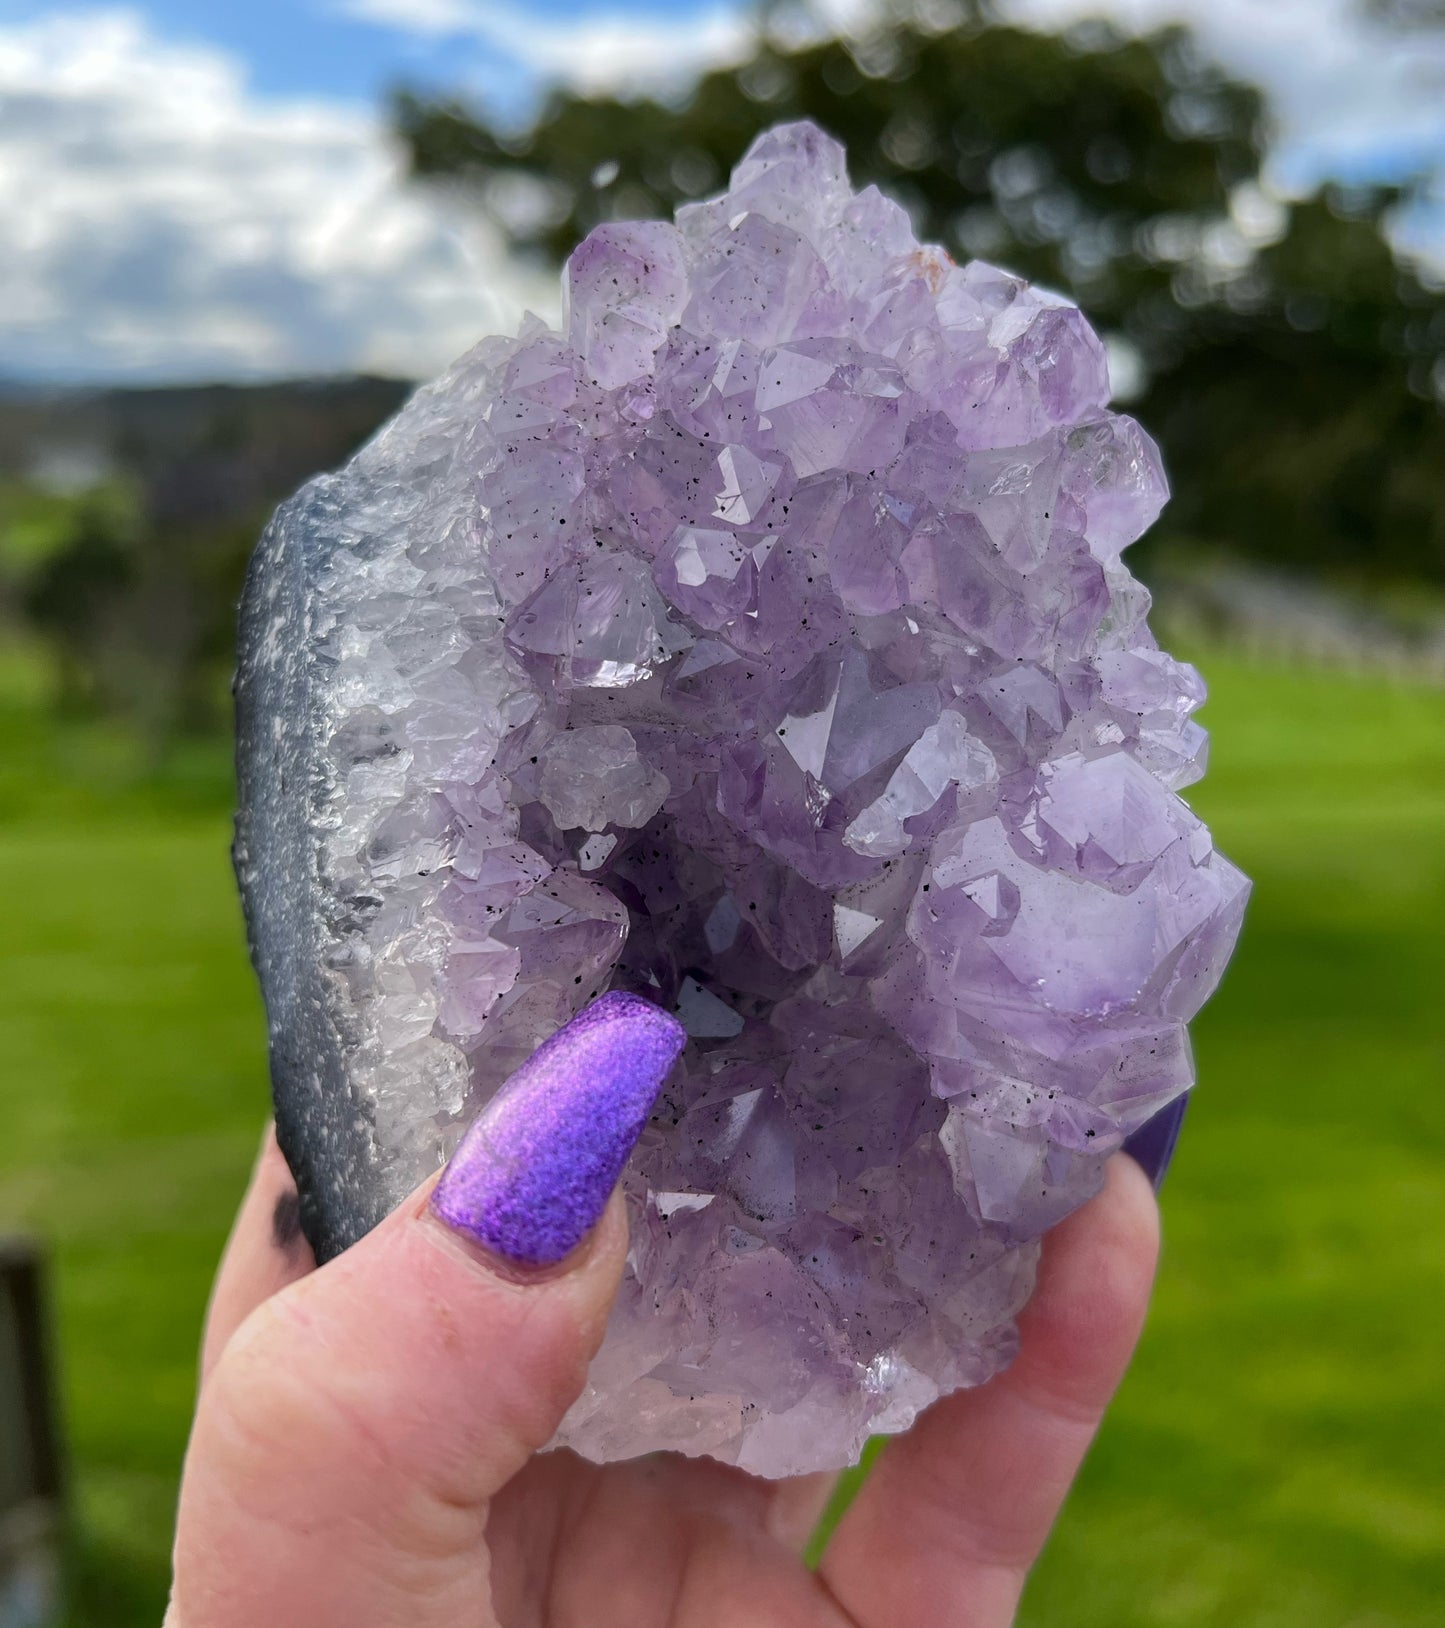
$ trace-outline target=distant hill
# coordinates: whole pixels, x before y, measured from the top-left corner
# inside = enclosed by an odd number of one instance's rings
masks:
[[[406,381],[362,376],[281,382],[121,389],[41,389],[0,383],[0,473],[60,490],[77,489],[114,473],[138,482],[151,525],[161,527],[205,527],[250,519],[281,500],[309,475],[340,463],[399,407],[415,386]]]
[[[117,389],[35,389],[0,383],[0,634],[24,624],[49,647],[56,702],[62,708],[128,720],[153,752],[176,731],[225,727],[225,684],[232,666],[235,610],[247,559],[270,512],[312,474],[339,466],[395,412],[414,387],[408,382],[371,376],[254,384]]]

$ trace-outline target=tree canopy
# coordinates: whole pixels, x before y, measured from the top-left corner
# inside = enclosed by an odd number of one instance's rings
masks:
[[[1098,22],[1055,35],[1008,24],[985,4],[891,14],[868,37],[788,44],[763,32],[750,61],[706,74],[678,101],[552,94],[528,129],[508,129],[481,109],[441,94],[402,93],[395,116],[417,176],[463,178],[521,251],[558,260],[600,220],[656,215],[717,188],[752,137],[777,120],[810,117],[846,144],[855,183],[877,182],[908,207],[921,234],[961,258],[983,257],[1071,294],[1136,364],[1140,391],[1130,407],[1162,442],[1176,491],[1163,534],[1224,547],[1274,564],[1356,578],[1445,580],[1445,303],[1440,288],[1393,250],[1387,230],[1410,187],[1325,187],[1303,199],[1276,198],[1261,179],[1272,128],[1262,92],[1224,72],[1180,26],[1132,39]]]

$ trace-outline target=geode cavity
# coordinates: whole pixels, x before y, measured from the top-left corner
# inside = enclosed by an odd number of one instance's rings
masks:
[[[1106,1155],[1193,1081],[1186,1025],[1221,976],[1248,887],[1177,794],[1203,767],[1199,677],[1159,650],[1145,623],[1149,597],[1119,560],[1166,497],[1155,447],[1134,422],[1110,412],[1105,352],[1077,309],[985,264],[959,266],[915,241],[903,211],[873,189],[850,191],[841,149],[810,125],[792,125],[755,142],[724,196],[657,222],[603,225],[571,256],[564,333],[530,318],[519,337],[487,339],[411,402],[343,471],[317,479],[280,510],[257,550],[243,603],[237,863],[269,1016],[279,1135],[300,1183],[306,1231],[323,1258],[357,1238],[444,1158],[481,1102],[566,1017],[605,988],[630,988],[679,1013],[692,1038],[626,1174],[634,1247],[607,1341],[559,1439],[596,1459],[676,1447],[774,1475],[846,1463],[871,1432],[898,1430],[939,1394],[984,1380],[1009,1359],[1041,1232],[1097,1190]]]

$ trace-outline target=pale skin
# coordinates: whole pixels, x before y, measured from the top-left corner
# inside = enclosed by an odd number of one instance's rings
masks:
[[[765,1482],[711,1462],[660,1455],[599,1469],[564,1452],[539,1453],[580,1388],[623,1268],[626,1229],[618,1198],[575,1255],[541,1278],[521,1279],[453,1234],[425,1208],[429,1182],[361,1243],[318,1270],[304,1242],[285,1226],[295,1187],[269,1132],[217,1277],[205,1333],[200,1394],[179,1503],[173,1596],[166,1628],[755,1628],[1008,1628],[1025,1583],[1128,1362],[1143,1323],[1158,1250],[1158,1213],[1148,1179],[1125,1154],[1111,1159],[1103,1193],[1049,1236],[1015,1365],[984,1387],[942,1401],[886,1448],[813,1572],[800,1557],[831,1490],[831,1477]]]

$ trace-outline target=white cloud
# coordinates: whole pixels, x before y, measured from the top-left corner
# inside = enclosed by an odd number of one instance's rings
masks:
[[[502,48],[540,75],[588,92],[623,85],[640,87],[668,83],[713,66],[745,60],[756,35],[751,20],[732,8],[714,7],[692,16],[669,21],[604,14],[570,25],[548,25],[503,8],[488,8],[489,15],[478,31],[482,38]]]
[[[1382,175],[1445,154],[1445,37],[1387,31],[1365,21],[1359,0],[1012,0],[1015,16],[1040,24],[1057,25],[1105,13],[1133,31],[1145,31],[1175,20],[1188,23],[1203,43],[1224,65],[1268,90],[1280,128],[1275,165],[1278,180],[1287,187],[1308,187],[1328,175]]]
[[[400,28],[407,32],[429,38],[467,32],[475,10],[469,0],[342,0],[337,8],[340,14],[364,21]]]
[[[434,371],[481,334],[514,323],[523,303],[555,304],[553,283],[532,278],[508,262],[494,233],[443,194],[403,185],[401,161],[375,112],[323,101],[264,99],[249,92],[240,64],[219,51],[163,41],[134,13],[111,9],[0,29],[0,374],[182,378],[279,374],[361,368],[418,376]]]
[[[757,35],[750,9],[738,3],[714,3],[667,18],[627,10],[591,11],[560,22],[528,12],[524,5],[497,4],[492,0],[340,0],[343,14],[426,38],[451,37],[471,39],[493,56],[493,63],[479,65],[486,80],[494,81],[497,57],[512,71],[526,75],[525,89],[539,83],[562,84],[587,93],[665,88],[712,67],[745,60]]]

